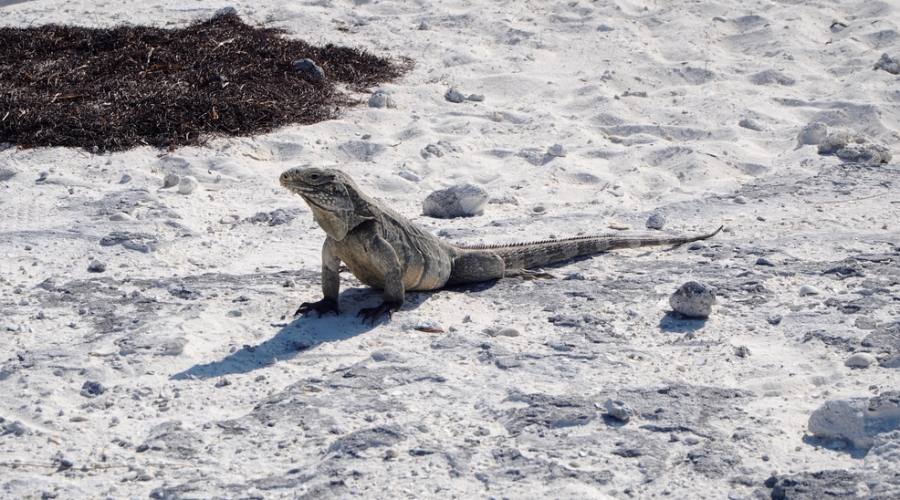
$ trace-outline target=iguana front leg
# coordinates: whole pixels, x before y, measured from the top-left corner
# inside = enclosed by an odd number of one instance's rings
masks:
[[[402,279],[402,269],[397,255],[392,246],[385,240],[379,236],[375,236],[365,247],[371,264],[380,276],[384,276],[383,301],[380,305],[370,308],[364,308],[359,311],[358,316],[362,317],[364,322],[374,324],[384,313],[390,318],[393,312],[399,309],[403,303],[405,295],[405,291]]]
[[[322,275],[321,282],[324,298],[316,302],[304,302],[297,310],[294,315],[307,314],[314,311],[321,317],[324,314],[331,312],[339,315],[338,300],[340,285],[339,271],[340,267],[340,261],[335,252],[335,242],[330,238],[326,238],[322,250]]]

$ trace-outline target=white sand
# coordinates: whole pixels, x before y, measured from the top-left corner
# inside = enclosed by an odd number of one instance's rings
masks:
[[[293,497],[297,495],[397,497],[608,497],[745,498],[763,492],[768,475],[839,469],[872,472],[874,458],[818,446],[804,437],[808,415],[827,399],[866,396],[900,387],[897,368],[848,369],[843,363],[866,335],[900,317],[898,162],[878,167],[849,166],[796,144],[797,131],[812,120],[854,131],[899,153],[900,79],[872,67],[884,52],[900,57],[900,5],[875,1],[456,1],[430,2],[321,0],[305,2],[235,2],[241,17],[317,44],[331,42],[416,60],[410,75],[384,87],[398,104],[395,109],[352,108],[339,119],[250,138],[213,139],[207,147],[185,147],[170,153],[149,148],[99,156],[64,148],[0,150],[0,166],[19,172],[0,186],[0,418],[26,426],[27,433],[0,435],[0,497],[124,497]],[[365,328],[352,315],[379,296],[362,288],[344,296],[342,318],[289,320],[298,303],[318,298],[321,233],[303,203],[276,183],[281,170],[301,165],[338,166],[354,176],[362,188],[431,230],[460,242],[503,242],[609,231],[610,224],[642,230],[649,213],[662,211],[672,232],[728,229],[702,248],[618,252],[554,269],[560,280],[505,280],[490,288],[414,295],[390,323]],[[0,25],[21,26],[54,22],[98,26],[127,23],[175,26],[212,14],[222,2],[36,1],[0,8]],[[654,432],[653,407],[621,428],[603,421],[600,408],[609,395],[653,406],[655,389],[667,385],[749,391],[732,400],[696,388],[684,399],[683,429]],[[481,185],[496,199],[480,217],[444,221],[421,217],[421,201],[432,191],[461,181]],[[688,279],[704,279],[720,288],[719,304],[703,326],[667,318],[668,295]],[[159,244],[148,254],[98,242],[115,230],[148,234]],[[159,188],[167,172],[196,176],[201,186],[189,196]],[[887,258],[848,262],[865,276],[842,279],[822,271],[869,253]],[[363,436],[356,458],[339,446],[347,434],[381,428],[385,439]],[[279,208],[296,216],[289,224],[270,226],[245,220]],[[486,96],[484,102],[449,103],[443,95],[450,88]],[[94,399],[78,394],[86,380],[102,382],[107,391]],[[516,325],[522,335],[490,337],[485,328]],[[63,456],[76,467],[61,473],[41,466]],[[436,320],[448,333],[423,333],[411,326]],[[565,405],[519,397],[519,393],[561,397]],[[829,344],[804,335],[818,331],[845,340]],[[445,155],[424,159],[421,150],[437,143]],[[92,258],[107,264],[104,274],[87,273]],[[554,143],[564,146],[565,157],[546,157]],[[801,285],[816,286],[821,295],[799,296]],[[517,427],[529,403],[535,420]],[[753,265],[761,255],[777,263],[774,268]],[[568,411],[587,414],[587,421],[567,421]],[[733,355],[740,345],[750,348],[749,358]],[[344,290],[361,286],[347,275]],[[738,126],[747,118],[761,131]],[[123,210],[128,220],[109,220]]]

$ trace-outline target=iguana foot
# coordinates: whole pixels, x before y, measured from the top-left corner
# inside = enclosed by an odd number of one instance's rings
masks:
[[[319,317],[329,312],[339,316],[340,312],[336,300],[326,298],[315,302],[306,302],[302,303],[294,314],[294,316],[302,315],[306,315],[314,310]]]
[[[399,310],[401,303],[397,302],[386,301],[375,307],[369,308],[362,308],[356,316],[363,318],[363,322],[367,322],[372,326],[382,315],[386,314],[389,320],[391,317],[393,312]]]

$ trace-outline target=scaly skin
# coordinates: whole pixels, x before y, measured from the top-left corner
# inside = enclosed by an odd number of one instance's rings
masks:
[[[655,245],[676,245],[713,237],[721,228],[705,235],[656,238],[645,237],[592,236],[505,245],[460,247],[441,240],[372,198],[362,193],[348,175],[336,169],[294,168],[281,173],[280,180],[281,185],[303,197],[312,210],[314,218],[327,234],[322,251],[322,286],[324,298],[320,301],[302,304],[295,314],[307,314],[314,311],[321,315],[330,312],[338,314],[339,270],[342,261],[362,283],[383,290],[383,303],[376,307],[362,309],[358,315],[372,324],[384,315],[389,316],[401,307],[406,291],[438,290],[445,286],[488,281],[525,273],[529,270],[583,256],[596,254],[619,248],[632,248]]]

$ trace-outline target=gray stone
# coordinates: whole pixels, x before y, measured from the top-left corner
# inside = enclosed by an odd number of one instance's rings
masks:
[[[565,157],[566,153],[564,147],[560,144],[554,144],[548,148],[546,154],[553,157]]]
[[[847,358],[844,365],[851,368],[858,368],[862,369],[867,368],[877,363],[877,358],[873,355],[869,353],[856,353]]]
[[[892,57],[887,53],[883,53],[879,60],[875,65],[875,69],[880,69],[892,74],[896,75],[900,74],[900,60],[896,59]]]
[[[660,213],[652,213],[648,218],[646,222],[646,226],[648,229],[661,230],[663,229],[666,223],[665,217]]]
[[[450,88],[445,94],[445,99],[450,102],[455,103],[463,103],[466,99],[465,95],[453,88]]]
[[[396,104],[392,97],[387,93],[383,91],[375,91],[370,97],[368,101],[368,106],[374,108],[395,108]]]
[[[633,408],[625,402],[623,401],[610,398],[605,401],[604,408],[607,414],[612,417],[623,422],[628,422],[635,413]]]
[[[470,184],[458,184],[445,189],[432,192],[425,200],[423,204],[423,215],[439,218],[469,217],[483,214],[484,206],[488,199],[488,194],[480,187]]]
[[[829,135],[818,145],[818,153],[822,155],[831,155],[836,154],[838,150],[845,148],[849,144],[866,142],[863,138],[851,133],[847,131],[838,131],[827,134]]]
[[[862,144],[850,144],[836,151],[835,155],[845,162],[856,163],[867,165],[876,165],[889,163],[893,156],[887,147],[881,145],[870,143],[864,143]]]
[[[684,284],[670,297],[669,302],[674,311],[688,317],[697,318],[706,318],[711,314],[712,306],[716,301],[716,291],[714,287],[700,282],[691,281]]]
[[[96,260],[92,260],[88,266],[87,271],[91,273],[103,273],[106,269],[106,265],[102,262]]]
[[[312,81],[319,82],[323,81],[325,78],[324,70],[312,60],[307,58],[292,61],[292,68],[302,76]]]
[[[819,122],[812,122],[803,127],[798,134],[797,141],[799,145],[818,145],[825,141],[828,135],[828,132],[826,124]]]
[[[92,398],[100,395],[104,393],[106,389],[100,382],[92,381],[85,381],[80,392],[81,396]]]
[[[469,94],[466,98],[467,100],[475,102],[481,102],[485,100],[485,96],[481,94]]]

